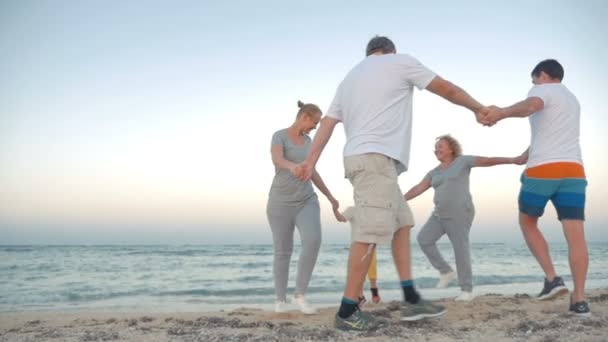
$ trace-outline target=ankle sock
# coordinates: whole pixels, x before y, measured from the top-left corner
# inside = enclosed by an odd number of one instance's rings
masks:
[[[338,316],[342,318],[346,318],[350,316],[357,310],[358,306],[358,302],[344,297],[342,299],[341,305],[338,312]]]
[[[419,295],[416,291],[414,287],[414,283],[413,280],[402,280],[401,283],[401,287],[402,287],[405,299],[408,303],[415,304],[420,300],[420,296]]]

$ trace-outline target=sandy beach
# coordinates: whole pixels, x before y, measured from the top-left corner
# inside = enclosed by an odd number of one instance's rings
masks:
[[[243,308],[230,311],[195,313],[83,312],[29,312],[0,314],[0,341],[398,341],[402,340],[421,341],[608,341],[608,288],[589,290],[587,297],[592,310],[592,316],[584,318],[570,316],[567,311],[568,297],[564,296],[552,301],[540,302],[526,294],[510,296],[491,294],[478,297],[471,303],[461,303],[446,299],[438,301],[448,308],[448,313],[440,318],[411,322],[399,322],[398,301],[393,301],[376,305],[368,304],[363,308],[391,320],[391,325],[372,332],[359,333],[339,331],[333,328],[333,317],[336,311],[335,307],[321,309],[318,315],[307,316],[295,311],[279,314],[259,309]]]

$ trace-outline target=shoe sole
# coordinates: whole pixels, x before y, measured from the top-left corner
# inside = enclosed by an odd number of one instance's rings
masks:
[[[379,328],[375,327],[367,329],[355,329],[348,327],[338,327],[334,326],[335,329],[346,332],[368,332],[377,330]]]
[[[380,323],[376,326],[371,327],[367,329],[357,329],[353,328],[350,326],[342,324],[339,326],[335,324],[334,323],[334,328],[341,331],[359,332],[363,332],[376,331],[376,330],[382,328],[387,327],[390,325],[387,321],[386,323]]]
[[[538,300],[548,300],[553,299],[566,294],[570,291],[564,286],[560,286],[555,288],[549,293],[543,296],[538,297]]]
[[[586,318],[591,317],[591,312],[583,313],[578,313],[571,311],[569,312],[571,316]]]
[[[427,314],[420,314],[412,316],[402,317],[399,319],[402,321],[414,321],[421,320],[427,318],[433,318],[441,316],[447,313],[447,309],[444,309],[444,310],[438,313],[431,314],[425,313]]]

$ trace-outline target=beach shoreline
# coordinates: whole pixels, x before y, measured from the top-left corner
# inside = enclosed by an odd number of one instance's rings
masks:
[[[318,314],[308,316],[295,311],[281,313],[244,307],[238,309],[213,312],[173,312],[87,311],[48,311],[0,313],[0,341],[229,341],[396,341],[400,340],[423,341],[455,341],[459,340],[478,341],[606,341],[608,337],[608,288],[588,290],[587,296],[592,312],[592,316],[584,318],[572,316],[568,312],[568,297],[564,296],[550,301],[539,301],[526,294],[505,295],[495,294],[483,295],[468,303],[456,302],[448,298],[437,301],[448,308],[448,313],[442,317],[414,322],[399,322],[398,301],[393,301],[376,305],[366,305],[363,309],[390,320],[391,325],[372,332],[356,333],[339,331],[333,328],[333,323],[336,307],[320,309]]]

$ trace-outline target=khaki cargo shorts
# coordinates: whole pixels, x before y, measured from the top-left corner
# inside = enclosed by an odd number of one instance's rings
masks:
[[[413,213],[405,200],[398,184],[396,166],[393,159],[381,154],[373,153],[365,154],[345,157],[344,162],[346,176],[353,186],[355,207],[351,213],[351,238],[353,242],[360,242],[382,244],[387,244],[392,241],[393,233],[403,227],[410,227],[414,225]]]

